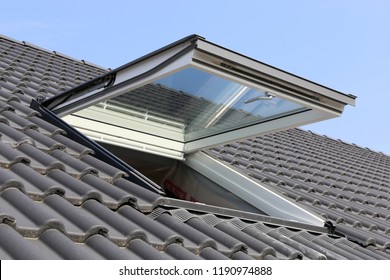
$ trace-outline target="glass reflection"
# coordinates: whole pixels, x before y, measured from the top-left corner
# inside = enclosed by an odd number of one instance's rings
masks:
[[[116,111],[127,112],[154,123],[173,127],[181,130],[182,136],[180,140],[190,141],[217,134],[225,131],[259,123],[266,120],[299,111],[305,109],[300,105],[277,97],[267,92],[252,88],[194,68],[187,68],[173,74],[114,98],[107,101],[104,106],[109,105],[114,105]],[[155,134],[163,137],[170,138],[170,136],[155,132],[150,127],[148,133]]]

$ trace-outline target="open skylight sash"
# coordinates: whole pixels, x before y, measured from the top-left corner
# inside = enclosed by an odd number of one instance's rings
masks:
[[[156,80],[188,66],[191,60],[193,53],[194,45],[185,44],[174,47],[163,52],[156,56],[150,57],[122,69],[113,70],[115,74],[114,82],[110,83],[106,86],[102,85],[97,89],[91,92],[86,87],[82,93],[63,93],[70,95],[64,102],[50,109],[59,116],[63,116],[68,115],[93,105],[147,84],[152,80]],[[49,106],[52,102],[49,100],[44,102]],[[53,98],[59,98],[59,96]]]
[[[102,138],[110,138],[113,145],[115,137],[130,142],[139,143],[144,142],[144,146],[160,149],[173,150],[181,155],[224,143],[306,124],[339,116],[347,104],[354,105],[354,97],[335,91],[206,41],[199,36],[190,36],[116,69],[108,74],[44,103],[59,116],[73,116],[66,118],[74,125],[86,131],[92,130],[81,125],[93,121],[93,136],[99,133],[99,122],[102,127],[109,125],[120,129],[111,129],[118,132],[126,130],[133,131],[125,136],[101,130]],[[131,135],[145,135],[134,140]]]

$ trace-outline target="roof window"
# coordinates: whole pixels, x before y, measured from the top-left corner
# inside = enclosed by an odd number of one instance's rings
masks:
[[[221,207],[239,210],[317,226],[326,224],[325,219],[283,196],[265,182],[258,182],[242,174],[232,166],[228,166],[203,151],[208,148],[241,139],[245,139],[340,116],[346,105],[354,105],[355,97],[322,86],[214,44],[196,35],[192,35],[149,54],[68,91],[44,101],[34,101],[31,105],[56,124],[66,128],[69,135],[95,148],[96,156],[130,173],[132,180],[158,193],[171,195],[178,198]],[[114,156],[90,139],[95,140],[120,158]]]
[[[237,140],[319,121],[339,116],[347,104],[353,105],[355,97],[341,93],[319,85],[211,43],[196,35],[192,35],[112,71],[107,74],[79,87],[48,100],[42,104],[93,139],[105,143],[131,148],[178,159],[184,159],[187,154],[210,147]]]

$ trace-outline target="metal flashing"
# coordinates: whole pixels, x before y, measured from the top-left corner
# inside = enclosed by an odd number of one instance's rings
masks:
[[[244,211],[236,210],[228,208],[218,207],[201,203],[180,200],[176,199],[168,198],[163,198],[157,204],[162,207],[167,207],[167,209],[185,209],[191,212],[191,211],[209,213],[217,216],[223,218],[237,218],[244,221],[249,222],[260,222],[275,226],[281,226],[294,229],[303,229],[312,232],[322,233],[333,234],[334,230],[332,223],[325,221],[323,225],[312,225],[307,223],[301,222],[293,221],[272,216],[268,216]]]

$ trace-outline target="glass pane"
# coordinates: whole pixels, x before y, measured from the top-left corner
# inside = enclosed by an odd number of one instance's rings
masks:
[[[187,68],[156,81],[111,99],[100,105],[99,107],[141,119],[151,125],[145,125],[145,132],[165,138],[187,142],[234,129],[262,122],[266,120],[303,110],[302,106],[274,96],[266,92],[248,87],[215,75],[193,68]],[[164,128],[168,131],[175,131],[176,134],[165,133],[160,129],[152,129],[157,126]],[[177,131],[183,136],[177,138]]]

